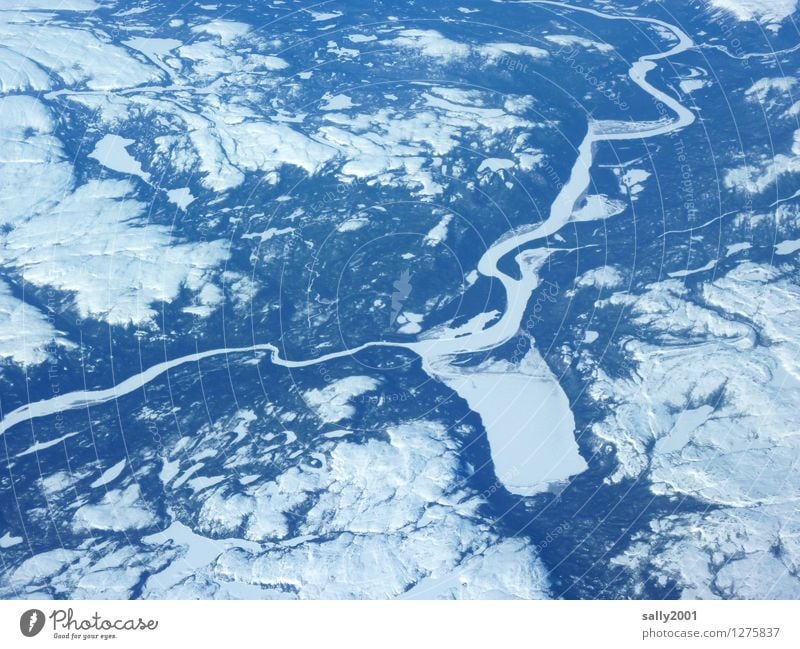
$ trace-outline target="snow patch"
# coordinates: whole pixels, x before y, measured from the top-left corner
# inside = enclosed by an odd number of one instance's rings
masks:
[[[127,459],[123,459],[118,462],[104,471],[101,476],[91,483],[91,488],[95,488],[107,485],[117,479],[123,472],[127,463]]]
[[[380,384],[379,380],[366,376],[351,376],[333,382],[323,388],[309,390],[304,393],[304,398],[307,404],[314,410],[321,420],[327,423],[334,423],[352,417],[356,411],[355,407],[351,404],[352,399],[376,389]]]
[[[731,15],[740,21],[754,21],[768,25],[781,22],[793,14],[797,9],[797,0],[706,0],[711,7],[722,10]]]
[[[464,58],[470,54],[470,46],[448,39],[439,32],[431,29],[426,30],[420,29],[406,29],[400,31],[398,37],[384,42],[400,48],[416,50],[422,55],[445,63]]]
[[[133,484],[123,490],[108,491],[99,503],[83,505],[76,512],[73,519],[73,526],[76,531],[85,530],[93,530],[122,531],[145,528],[155,523],[156,519],[141,501],[141,494],[138,485]]]

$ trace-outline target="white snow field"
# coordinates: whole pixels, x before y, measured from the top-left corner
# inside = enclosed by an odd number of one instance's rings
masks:
[[[795,505],[800,485],[795,478],[800,455],[796,414],[800,406],[800,369],[795,332],[800,324],[800,289],[773,267],[744,262],[721,278],[703,285],[700,295],[693,295],[675,279],[653,285],[642,295],[618,293],[604,301],[607,305],[626,305],[649,340],[629,339],[624,345],[636,367],[628,379],[611,379],[598,369],[592,391],[598,403],[614,404],[612,414],[594,426],[593,433],[613,444],[621,462],[614,479],[646,477],[657,494],[694,497],[714,508],[709,513],[668,517],[652,524],[653,537],[645,536],[616,561],[642,571],[655,571],[659,578],[677,580],[685,597],[794,597],[799,586],[795,568],[800,557],[800,526]],[[657,551],[649,537],[662,544]]]

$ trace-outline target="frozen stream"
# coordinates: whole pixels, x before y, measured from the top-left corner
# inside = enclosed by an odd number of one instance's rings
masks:
[[[276,346],[266,343],[246,347],[213,349],[162,362],[107,389],[72,392],[24,405],[6,414],[0,423],[0,436],[14,426],[61,412],[101,404],[134,392],[174,368],[214,356],[270,352],[274,364],[294,369],[327,362],[375,346],[403,347],[421,356],[425,370],[457,392],[481,417],[486,428],[498,479],[513,493],[533,494],[586,468],[574,438],[574,421],[565,392],[534,348],[516,365],[494,360],[466,371],[451,364],[457,355],[488,351],[508,341],[518,332],[528,303],[539,282],[538,271],[550,252],[544,249],[524,249],[534,242],[555,234],[572,220],[576,204],[590,186],[595,145],[601,142],[659,137],[693,123],[694,114],[669,95],[651,85],[645,78],[658,62],[693,47],[691,39],[677,27],[656,19],[613,15],[557,2],[530,0],[532,4],[550,5],[611,20],[631,21],[659,26],[673,35],[677,42],[666,51],[641,56],[629,69],[630,80],[674,114],[674,118],[648,122],[590,121],[569,178],[551,205],[547,220],[528,232],[500,239],[484,253],[477,266],[480,273],[501,283],[507,295],[507,309],[486,328],[487,314],[477,314],[471,322],[479,324],[454,330],[445,328],[429,332],[412,343],[373,342],[308,360],[296,361],[281,359]],[[518,280],[501,271],[498,266],[503,257],[515,252],[521,275]]]

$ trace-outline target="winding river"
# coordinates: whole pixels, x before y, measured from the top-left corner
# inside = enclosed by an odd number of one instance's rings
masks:
[[[652,18],[604,14],[597,10],[544,0],[527,0],[526,4],[545,5],[588,14],[604,19],[637,22],[657,26],[670,33],[677,43],[665,51],[642,56],[631,65],[628,72],[630,79],[653,98],[655,105],[662,108],[663,119],[648,122],[590,121],[569,177],[550,207],[548,218],[537,227],[524,233],[503,237],[486,251],[479,261],[478,272],[500,282],[506,293],[506,310],[487,327],[480,324],[466,330],[440,329],[409,343],[375,341],[308,360],[294,361],[281,358],[278,349],[270,343],[202,351],[157,364],[106,389],[77,391],[30,403],[7,413],[0,423],[0,435],[17,425],[61,412],[101,404],[134,392],[172,369],[211,357],[266,352],[270,352],[272,363],[289,368],[300,368],[322,363],[376,346],[405,348],[419,355],[428,374],[446,383],[462,396],[484,419],[499,479],[512,491],[525,494],[535,492],[543,484],[568,477],[584,467],[572,435],[572,416],[566,397],[545,364],[534,359],[534,369],[523,375],[507,374],[508,385],[497,384],[504,372],[491,367],[486,372],[497,391],[506,395],[503,401],[477,399],[486,389],[486,383],[480,381],[480,372],[471,372],[468,377],[451,363],[457,355],[491,350],[508,341],[518,332],[529,301],[539,282],[538,270],[550,254],[545,248],[530,248],[530,244],[555,234],[571,221],[577,203],[589,188],[595,145],[602,142],[641,139],[660,136],[688,126],[694,121],[694,114],[669,95],[650,84],[646,77],[659,61],[686,51],[694,46],[688,35],[674,25]],[[532,405],[536,396],[553,401],[550,410],[560,414],[553,430],[536,443],[526,440],[519,446],[519,430],[505,431],[510,425],[518,427],[531,420],[537,410]],[[500,260],[515,251],[521,277],[517,280],[499,269]],[[541,459],[520,476],[520,466],[516,456],[521,452],[540,453]],[[502,448],[513,450],[513,471],[504,466]],[[486,314],[480,314],[471,322],[486,322]],[[555,468],[549,475],[543,476],[544,467]]]

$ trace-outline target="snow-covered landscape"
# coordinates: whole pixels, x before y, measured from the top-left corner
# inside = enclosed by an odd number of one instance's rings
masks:
[[[666,3],[530,1],[411,5],[387,2],[156,4],[97,0],[0,0],[0,433],[6,470],[0,477],[0,598],[112,599],[551,599],[796,599],[800,594],[797,508],[800,410],[798,253],[800,249],[800,112],[797,1],[724,0]]]

